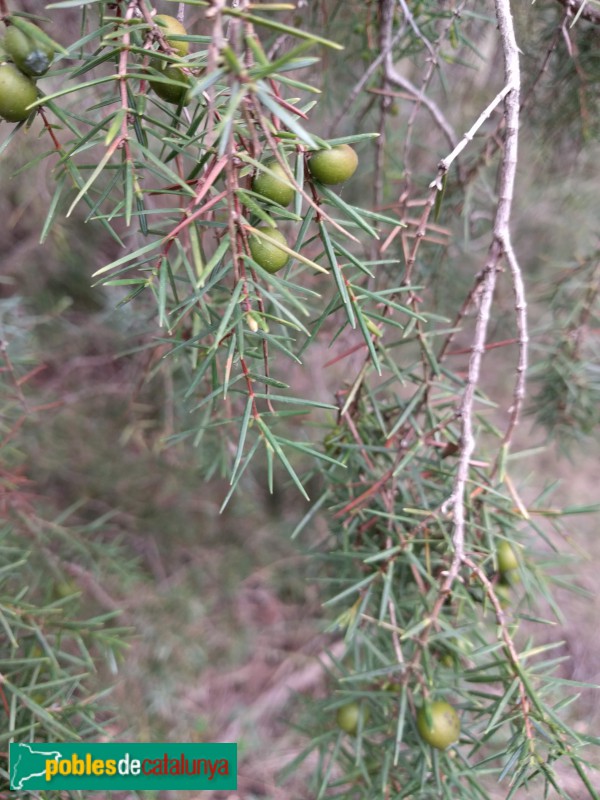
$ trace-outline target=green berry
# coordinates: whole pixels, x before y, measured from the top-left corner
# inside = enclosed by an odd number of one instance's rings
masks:
[[[460,721],[457,713],[453,706],[444,701],[435,701],[428,706],[430,723],[428,723],[425,705],[420,709],[417,715],[417,727],[422,739],[436,749],[444,750],[449,746],[457,741],[460,735]]]
[[[186,27],[174,17],[163,14],[159,14],[154,17],[154,21],[159,27],[170,47],[181,57],[187,56],[189,49],[189,42],[172,38],[175,36],[186,36],[187,32]]]
[[[9,122],[16,122],[24,120],[32,113],[27,107],[35,102],[38,96],[36,87],[32,80],[23,74],[13,64],[1,64],[0,69],[0,117]]]
[[[151,87],[160,98],[169,103],[176,105],[188,105],[192,99],[189,96],[190,80],[189,76],[176,66],[167,66],[159,69],[162,76],[170,81],[174,81],[177,83],[167,83],[155,78],[150,78],[149,83]]]
[[[358,165],[358,157],[355,151],[347,143],[327,150],[319,150],[310,157],[308,163],[309,169],[314,178],[324,184],[335,185],[347,181],[355,172]]]
[[[344,732],[354,736],[357,734],[361,719],[363,727],[366,724],[368,717],[367,707],[355,702],[350,702],[337,709],[336,719],[338,727]]]
[[[34,38],[27,35],[14,25],[10,25],[5,33],[4,46],[6,52],[21,72],[28,76],[36,78],[42,76],[47,72],[54,57],[54,50],[42,44]]]
[[[256,229],[267,236],[270,241],[262,237],[252,233],[249,238],[249,246],[252,257],[263,269],[272,274],[280,270],[287,264],[289,257],[287,253],[277,246],[277,244],[287,245],[285,237],[278,229],[266,226],[262,226]]]
[[[518,568],[518,560],[515,552],[511,545],[507,541],[503,540],[500,543],[497,549],[497,554],[498,568],[501,575],[503,576]]]
[[[294,197],[295,191],[293,187],[290,183],[282,166],[275,158],[266,161],[265,166],[275,173],[275,176],[265,172],[259,172],[254,179],[252,185],[253,190],[267,199],[283,206],[289,205]]]

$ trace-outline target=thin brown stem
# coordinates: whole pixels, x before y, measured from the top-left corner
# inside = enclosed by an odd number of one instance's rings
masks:
[[[531,703],[527,689],[521,678],[522,669],[519,657],[512,637],[508,628],[506,617],[504,610],[491,582],[481,567],[469,558],[465,558],[464,563],[474,574],[482,585],[492,605],[500,630],[505,649],[514,672],[518,687],[521,709],[525,726],[526,735],[529,741],[530,749],[534,749],[534,738],[533,725],[531,719]]]
[[[564,6],[572,17],[575,19],[581,18],[596,25],[600,25],[600,9],[596,6],[586,0],[557,0],[560,4]]]

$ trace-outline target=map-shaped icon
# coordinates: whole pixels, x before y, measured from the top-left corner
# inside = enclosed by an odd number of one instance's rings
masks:
[[[19,743],[16,757],[12,757],[15,745],[11,745],[10,780],[10,786],[13,791],[28,789],[27,782],[34,778],[45,777],[46,773],[46,762],[50,759],[58,760],[62,758],[62,753],[58,751],[53,751],[36,749],[36,744]]]

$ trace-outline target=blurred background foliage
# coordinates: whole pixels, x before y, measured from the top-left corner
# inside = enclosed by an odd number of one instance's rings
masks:
[[[3,343],[1,496],[4,521],[0,536],[0,608],[19,643],[17,658],[10,636],[0,645],[4,703],[0,709],[22,733],[98,735],[98,730],[142,740],[239,740],[242,761],[240,798],[305,797],[305,777],[321,767],[312,755],[283,791],[275,778],[305,743],[287,723],[291,717],[304,724],[303,700],[275,690],[290,675],[292,686],[323,701],[319,719],[332,736],[335,725],[330,695],[345,664],[336,660],[326,681],[310,660],[333,640],[326,630],[336,613],[322,607],[322,585],[333,578],[327,563],[311,557],[329,540],[328,514],[315,513],[293,541],[289,537],[309,508],[284,474],[277,474],[273,493],[268,491],[265,462],[256,458],[224,514],[218,512],[229,489],[228,458],[219,435],[205,436],[199,448],[180,436],[189,414],[180,398],[185,376],[170,366],[152,298],[144,294],[124,306],[119,288],[92,285],[91,273],[122,254],[116,243],[79,211],[67,220],[58,218],[42,246],[38,240],[54,190],[51,161],[34,161],[49,145],[37,122],[1,154],[0,203],[0,338]],[[595,503],[600,475],[597,446],[600,400],[598,299],[600,242],[597,230],[599,27],[582,19],[571,28],[560,3],[549,1],[515,7],[525,84],[523,123],[513,234],[529,292],[532,342],[528,416],[518,432],[516,448],[530,452],[515,469],[530,501],[557,479],[553,503],[562,508]],[[360,170],[344,190],[345,201],[401,209],[410,226],[421,212],[408,201],[423,194],[449,144],[402,92],[383,98],[374,78],[350,104],[351,93],[378,51],[378,3],[301,2],[286,21],[345,43],[344,53],[320,49],[321,62],[301,77],[323,91],[309,125],[323,137],[382,130],[386,180],[376,185],[377,144],[359,144]],[[461,159],[459,180],[449,183],[432,241],[419,253],[418,278],[430,286],[429,311],[451,319],[485,258],[495,199],[498,114],[493,116]],[[560,675],[579,681],[600,682],[595,559],[600,556],[595,517],[571,516],[566,529],[543,527],[552,544],[573,553],[577,564],[555,563],[553,553],[541,543],[535,555],[539,570],[576,584],[586,597],[556,589],[565,623],[551,641],[562,640]],[[456,27],[429,92],[458,132],[465,130],[502,84],[501,59],[490,7],[484,12],[459,4],[470,24]],[[320,368],[331,355],[323,343],[293,375],[298,393],[332,403],[350,365]],[[517,353],[514,343],[489,352],[481,382],[501,409],[511,403],[510,377]],[[407,27],[396,66],[416,86],[427,68],[428,52]],[[582,698],[569,708],[569,720],[582,734],[596,733],[600,712],[596,691],[582,688]],[[422,34],[435,42],[439,24],[452,19],[454,4],[411,3]],[[512,291],[500,284],[490,341],[514,338]],[[79,13],[65,9],[46,30],[64,44],[79,38]],[[333,426],[333,417],[319,416],[308,429],[316,442]],[[187,25],[200,35],[209,31],[201,10],[190,9]],[[470,340],[465,332],[454,341],[459,372]],[[314,471],[308,476],[310,498],[318,498],[323,479]],[[271,55],[288,46],[279,36],[266,37]],[[63,77],[50,75],[43,84],[47,93],[61,86]],[[41,14],[40,3],[26,0],[21,10]],[[297,471],[309,470],[308,460],[297,458]],[[399,238],[389,257],[402,256]],[[156,3],[158,11],[171,12],[172,4]]]

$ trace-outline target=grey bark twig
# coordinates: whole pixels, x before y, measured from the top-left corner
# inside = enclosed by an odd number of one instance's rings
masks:
[[[517,161],[519,122],[520,84],[519,50],[517,45],[509,0],[495,0],[496,14],[500,33],[505,66],[506,84],[510,88],[505,97],[505,112],[506,122],[504,148],[499,175],[499,193],[493,229],[493,237],[489,250],[482,283],[479,308],[469,363],[466,386],[459,408],[459,417],[461,421],[461,445],[456,477],[452,493],[443,506],[443,511],[453,508],[454,524],[453,537],[454,555],[441,592],[449,591],[465,559],[465,495],[469,472],[469,463],[474,450],[473,413],[475,394],[479,379],[482,359],[484,352],[492,302],[501,257],[506,253],[514,276],[521,276],[512,246],[510,231],[510,220],[514,190]],[[523,385],[518,381],[519,390]]]
[[[424,90],[416,87],[409,80],[399,73],[394,64],[392,30],[394,6],[394,0],[382,0],[382,20],[381,24],[382,36],[382,50],[385,81],[403,89],[411,95],[415,101],[423,105],[429,112],[444,134],[450,145],[453,149],[457,141],[456,133],[437,104],[425,94]]]
[[[453,128],[446,118],[437,104],[422,91],[415,86],[407,79],[398,72],[394,65],[390,53],[385,60],[385,76],[387,81],[407,91],[413,98],[417,102],[423,105],[430,113],[437,125],[441,129],[449,143],[454,148],[457,138]]]
[[[510,419],[503,440],[503,449],[506,450],[509,446],[520,417],[525,397],[525,388],[528,357],[528,341],[527,306],[522,273],[509,238],[504,244],[505,256],[511,272],[515,297],[515,306],[517,325],[519,337],[519,351],[518,362],[516,370],[517,374],[513,397],[513,403],[510,410]]]
[[[478,130],[491,115],[494,110],[512,89],[511,85],[507,84],[484,110],[473,125],[464,135],[460,142],[454,147],[453,151],[440,162],[440,171],[434,181],[430,184],[430,188],[436,186],[438,190],[441,190],[441,178],[443,174],[447,173],[453,162],[464,149],[473,139]]]
[[[449,34],[456,17],[460,16],[461,11],[467,0],[462,0],[455,7],[452,15],[441,28],[434,48],[432,46],[433,54],[428,60],[428,64],[422,78],[420,90],[424,94],[428,87],[439,64],[439,54],[443,45]],[[410,193],[410,179],[412,171],[410,164],[410,150],[415,121],[420,108],[420,103],[416,102],[414,105],[408,120],[404,145],[404,155],[406,192]]]
[[[434,62],[437,60],[437,54],[430,40],[425,37],[420,30],[405,0],[397,0],[402,9],[404,15],[406,19],[416,35],[424,44]]]
[[[361,78],[356,83],[342,107],[329,128],[330,138],[340,122],[346,115],[368,81],[391,52],[394,47],[404,34],[405,29],[404,25],[396,32],[395,36],[391,37],[391,21],[394,15],[390,15],[390,26],[382,25],[382,46],[379,54],[368,67]],[[394,0],[385,0],[389,5]]]

